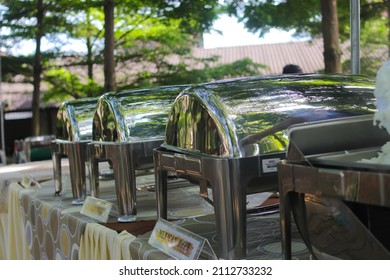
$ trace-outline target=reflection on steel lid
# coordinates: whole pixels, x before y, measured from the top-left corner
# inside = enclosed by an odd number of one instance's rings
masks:
[[[310,121],[335,118],[352,115],[369,114],[375,112],[374,80],[366,77],[347,75],[330,75],[313,74],[309,75],[289,75],[254,77],[226,80],[194,86],[187,89],[180,94],[173,104],[166,129],[165,140],[163,146],[170,149],[222,157],[240,157],[283,151],[287,148],[288,140],[286,129],[292,124]]]
[[[95,141],[124,142],[163,139],[164,137],[166,124],[170,108],[174,100],[181,91],[188,87],[188,85],[182,85],[178,86],[165,86],[146,89],[125,91],[114,93],[106,93],[99,98],[96,108],[96,112],[93,119],[93,134],[92,138]]]
[[[92,138],[92,121],[96,106],[98,98],[83,98],[80,99],[64,102],[60,107],[57,113],[56,138],[58,139],[76,142],[81,141],[90,141]]]

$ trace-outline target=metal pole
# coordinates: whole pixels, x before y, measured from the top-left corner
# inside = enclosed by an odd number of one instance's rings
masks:
[[[354,74],[360,74],[360,0],[350,0],[350,19],[351,53],[351,73]]]
[[[2,69],[1,58],[1,51],[0,53],[0,117],[1,135],[1,149],[4,154],[4,162],[6,165],[6,154],[5,147],[4,124],[4,106],[3,102],[2,83],[2,74],[1,67]]]

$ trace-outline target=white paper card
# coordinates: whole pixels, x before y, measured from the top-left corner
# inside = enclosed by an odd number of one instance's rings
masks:
[[[84,202],[81,210],[80,213],[87,216],[95,219],[104,223],[106,223],[108,219],[109,215],[110,212],[113,205],[111,202],[93,197],[89,196],[87,196],[85,201]]]
[[[268,159],[263,159],[262,162],[262,168],[264,173],[277,172],[277,164],[282,160],[279,158],[270,158]]]
[[[41,188],[41,186],[39,182],[30,174],[26,173],[25,172],[21,182],[19,183],[25,188],[29,188],[36,187]]]
[[[206,243],[212,253],[208,253],[209,257],[216,258],[214,253],[211,249],[210,245],[206,239],[179,226],[162,219],[159,219],[156,224],[149,239],[149,244],[154,247],[162,251],[168,255],[176,259],[187,260],[193,260],[198,259],[202,249]]]

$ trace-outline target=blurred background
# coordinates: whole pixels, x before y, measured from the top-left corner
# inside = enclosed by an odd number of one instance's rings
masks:
[[[21,139],[34,136],[55,134],[55,123],[58,107],[63,101],[81,98],[101,96],[105,92],[165,85],[199,83],[234,77],[281,74],[284,64],[299,64],[305,73],[351,73],[351,10],[350,1],[325,0],[275,0],[271,1],[221,0],[121,0],[60,0],[56,1],[42,0],[0,0],[0,73],[1,145],[2,155],[11,159]],[[375,77],[377,70],[389,57],[389,1],[361,0],[359,4],[360,52],[360,74]]]

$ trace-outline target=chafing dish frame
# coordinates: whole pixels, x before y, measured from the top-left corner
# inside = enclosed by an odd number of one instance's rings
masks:
[[[34,136],[25,138],[23,144],[23,151],[25,154],[26,161],[29,162],[31,161],[31,152],[32,148],[36,147],[41,148],[51,147],[51,143],[55,140],[55,136],[53,135],[43,135],[39,136]]]
[[[93,114],[97,98],[85,98],[71,101],[65,101],[61,106],[57,114],[57,123],[59,120],[58,114],[60,113],[66,112],[66,119],[60,118],[61,122],[66,121],[59,126],[57,125],[57,132],[56,139],[51,144],[53,168],[53,175],[55,182],[55,195],[58,196],[62,193],[62,184],[61,157],[66,156],[69,161],[69,167],[71,182],[71,186],[73,199],[72,204],[77,205],[83,204],[87,193],[86,181],[87,159],[87,144],[91,139],[92,135],[79,133],[81,129],[75,115],[76,107],[83,110],[77,109],[84,114],[87,112]],[[92,129],[92,116],[90,119],[90,126]]]
[[[91,195],[95,197],[100,197],[98,173],[99,175],[99,162],[106,161],[110,162],[113,170],[119,214],[118,219],[119,222],[134,222],[137,218],[136,195],[136,170],[142,170],[153,169],[153,149],[159,147],[164,140],[161,139],[138,142],[117,142],[95,141],[90,142],[87,148],[89,165],[88,165],[90,177]]]
[[[200,195],[210,202],[208,195],[208,188],[212,189],[212,202],[215,214],[217,235],[219,240],[219,248],[218,257],[222,259],[242,259],[246,257],[246,195],[259,192],[277,191],[278,187],[277,180],[277,172],[264,173],[263,165],[264,161],[271,159],[277,161],[285,157],[285,153],[273,153],[257,156],[238,158],[228,158],[211,156],[186,154],[169,150],[161,147],[154,150],[155,177],[156,184],[157,210],[159,218],[167,219],[168,209],[168,172],[176,172],[179,177],[185,177],[194,179],[199,181]]]
[[[284,259],[291,259],[292,254],[291,247],[291,219],[293,214],[297,224],[306,225],[304,203],[305,195],[309,195],[371,205],[386,207],[390,208],[390,174],[375,171],[366,164],[355,163],[349,166],[347,162],[324,161],[322,166],[314,166],[310,160],[310,154],[316,153],[327,155],[334,153],[335,149],[341,151],[345,150],[347,155],[351,149],[379,147],[390,140],[390,136],[384,131],[373,125],[373,115],[365,115],[367,116],[351,117],[327,121],[309,123],[305,126],[312,129],[311,134],[316,139],[310,139],[311,144],[302,145],[304,133],[298,134],[295,140],[293,134],[289,144],[286,159],[281,161],[278,165],[280,208],[280,219],[282,238],[282,253]],[[371,252],[376,252],[375,258],[390,258],[390,254],[382,244],[367,231],[363,235],[370,238],[365,244]],[[311,254],[316,255],[311,245],[309,231],[300,229],[301,234]],[[354,136],[358,136],[359,130],[363,140],[364,148]],[[329,135],[321,140],[324,131],[319,131],[325,129]],[[327,143],[328,138],[334,136],[334,143]],[[305,127],[302,125],[289,127],[294,132],[296,127]],[[335,136],[336,130],[343,135]],[[344,137],[352,132],[352,137]],[[373,135],[380,135],[374,138]]]
[[[153,170],[154,165],[153,160],[153,150],[158,147],[163,143],[163,136],[158,135],[154,135],[150,137],[142,137],[132,141],[130,136],[121,136],[111,141],[94,139],[89,143],[87,148],[88,158],[88,168],[90,175],[91,196],[100,197],[99,184],[99,169],[98,162],[108,161],[113,169],[119,216],[118,217],[118,222],[134,222],[137,218],[136,195],[136,171],[145,170]],[[173,101],[178,94],[189,85],[178,85],[176,86],[166,86],[137,90],[126,92],[119,92],[116,94],[130,94],[126,98],[132,101],[132,94],[145,94],[148,92],[155,94],[162,90],[165,93],[171,92],[170,97]],[[119,116],[114,116],[123,131],[126,125],[123,121],[124,117],[118,110]],[[102,102],[107,102],[105,95],[101,96]],[[165,117],[168,118],[168,111]],[[95,111],[95,117],[98,115]],[[97,109],[99,108],[99,103]]]
[[[55,195],[58,196],[62,193],[62,183],[61,156],[66,155],[69,161],[69,167],[71,183],[71,187],[73,199],[72,204],[77,205],[83,204],[86,194],[86,166],[87,160],[86,158],[87,154],[86,150],[88,141],[75,142],[57,139],[52,142],[52,152],[53,172],[55,183]]]

